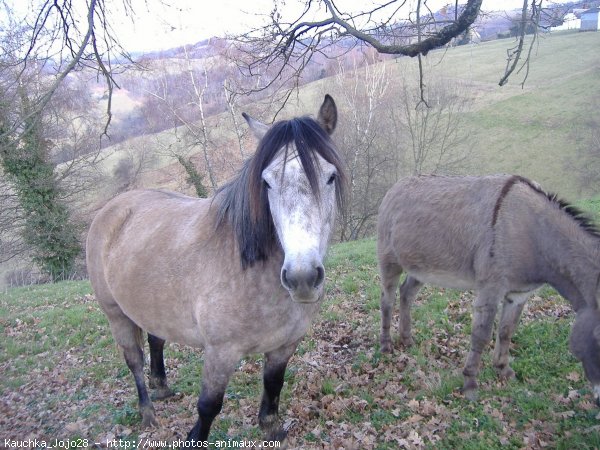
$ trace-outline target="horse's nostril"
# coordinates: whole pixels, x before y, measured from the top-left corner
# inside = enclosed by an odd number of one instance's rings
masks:
[[[292,276],[291,280],[288,276],[288,272],[287,269],[283,268],[281,275],[282,285],[288,289],[292,290],[297,288],[297,282]]]
[[[324,279],[324,269],[322,266],[318,266],[316,269],[317,274],[313,287],[317,288],[319,286],[323,283]]]

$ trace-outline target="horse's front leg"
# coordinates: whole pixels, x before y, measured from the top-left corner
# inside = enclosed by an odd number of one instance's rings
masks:
[[[477,400],[478,390],[477,378],[480,369],[481,355],[485,348],[491,340],[493,325],[499,302],[503,298],[503,294],[498,295],[498,289],[493,287],[486,287],[479,291],[473,307],[473,317],[471,337],[471,347],[463,372],[464,377],[463,394],[470,400]]]
[[[225,351],[220,352],[213,348],[206,348],[205,350],[201,391],[197,406],[198,414],[198,419],[195,425],[188,434],[187,440],[193,442],[207,442],[212,422],[221,410],[226,388],[230,378],[242,356]]]
[[[264,388],[259,413],[259,425],[267,440],[276,441],[282,441],[286,438],[286,433],[280,425],[278,412],[279,406],[280,393],[283,386],[285,371],[289,360],[295,351],[297,343],[282,347],[274,351],[265,354],[263,373],[263,380]]]

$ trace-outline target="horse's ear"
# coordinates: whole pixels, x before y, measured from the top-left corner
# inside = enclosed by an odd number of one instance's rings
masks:
[[[260,141],[269,129],[269,126],[253,118],[246,113],[242,113],[243,117],[247,122],[252,132],[256,138]]]
[[[335,129],[337,122],[337,108],[335,103],[332,97],[328,94],[326,94],[324,100],[324,101],[319,110],[318,117],[318,122],[322,127],[328,134],[332,134]]]

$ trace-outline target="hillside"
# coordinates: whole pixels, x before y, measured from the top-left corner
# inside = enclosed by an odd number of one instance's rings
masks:
[[[600,128],[597,112],[600,101],[600,33],[564,32],[542,36],[534,48],[527,81],[521,88],[522,73],[513,75],[508,85],[500,87],[498,81],[504,69],[506,50],[515,44],[513,38],[463,46],[432,52],[425,58],[427,69],[425,84],[431,86],[437,81],[451,90],[460,87],[468,101],[468,108],[464,110],[460,131],[469,137],[466,141],[456,145],[458,152],[469,151],[469,158],[460,169],[461,173],[482,174],[503,172],[520,174],[538,181],[546,190],[551,191],[570,201],[596,197],[600,192],[600,185],[581,186],[576,171],[571,169],[573,160],[593,168],[592,159],[579,153],[591,145],[590,135]],[[141,175],[134,186],[166,188],[193,194],[182,167],[173,156],[173,152],[190,157],[201,173],[206,173],[205,159],[200,147],[185,127],[181,126],[127,140],[102,150],[100,170],[104,177],[77,207],[85,221],[109,198],[119,191],[118,169],[128,160],[143,161]],[[251,153],[256,143],[249,135],[240,113],[245,111],[267,122],[273,120],[278,105],[250,104],[237,108],[237,121],[240,126],[242,150],[239,143],[231,113],[227,112],[207,117],[207,126],[210,136],[208,155],[215,169],[215,177],[220,186],[240,167],[243,157]],[[339,128],[334,137],[342,151],[350,153],[354,149],[346,134],[355,118],[343,97],[351,90],[343,88],[336,77],[327,77],[303,86],[290,99],[276,119],[302,114],[314,114],[325,93],[334,94],[340,110]],[[415,73],[417,61],[409,58],[381,60],[372,70],[385,66],[390,87],[386,100],[393,103],[396,99],[394,92],[403,83],[415,86],[419,83]],[[408,135],[384,128],[393,120],[388,110],[380,107],[381,121],[379,148],[387,151],[406,150]],[[18,268],[18,264],[0,267],[1,287],[5,281],[5,275]],[[381,191],[385,190],[392,179],[379,181]],[[370,207],[375,210],[380,199],[374,196]],[[125,95],[124,104],[131,103],[136,99]],[[371,234],[372,228],[366,227],[362,236]],[[364,74],[365,67],[357,70]]]
[[[501,87],[497,84],[504,70],[506,50],[515,44],[513,39],[507,39],[463,46],[432,52],[426,57],[429,63],[428,78],[442,77],[447,86],[458,85],[466,87],[470,101],[469,110],[465,113],[464,130],[470,137],[464,145],[469,147],[471,152],[470,164],[461,171],[477,174],[500,172],[516,173],[533,178],[549,190],[556,191],[570,199],[593,196],[600,193],[600,187],[591,186],[586,190],[581,190],[574,175],[565,173],[565,158],[576,153],[593,127],[600,100],[600,55],[597,50],[600,43],[600,33],[565,32],[541,36],[532,53],[528,76],[524,86],[519,86],[524,72],[513,75],[508,85]],[[335,77],[330,77],[303,86],[288,104],[279,118],[314,110],[323,93],[336,90]],[[234,154],[236,143],[233,123],[229,114],[224,113],[208,119],[215,134],[213,155]],[[172,159],[160,158],[151,172],[145,177],[144,184],[182,189],[177,183]],[[379,63],[387,65],[391,85],[399,82],[406,76],[414,76],[416,61],[407,57]],[[181,145],[181,127],[154,134],[144,138],[147,142],[160,142],[162,147]],[[113,168],[122,148],[135,148],[141,137],[105,149],[106,154],[111,154],[108,165]],[[238,162],[227,157],[228,163],[218,176],[222,180],[229,177]],[[340,103],[340,123],[344,122],[350,114]],[[203,171],[202,159],[192,147],[187,149],[197,155],[194,159]],[[267,122],[273,116],[266,112],[263,117]],[[252,149],[253,141],[246,141],[246,147]],[[253,111],[252,104],[245,109]]]
[[[492,344],[484,352],[479,401],[470,402],[460,393],[462,368],[469,348],[473,294],[425,287],[412,307],[414,346],[408,349],[397,348],[392,355],[379,352],[379,288],[373,239],[332,246],[327,263],[327,295],[320,314],[288,365],[281,397],[280,418],[288,429],[289,449],[497,449],[549,448],[590,449],[600,446],[597,408],[581,366],[568,350],[568,335],[574,317],[570,306],[550,288],[541,289],[527,304],[511,346],[511,360],[517,379],[500,383],[492,366]],[[122,439],[121,449],[159,440],[170,442],[184,438],[195,422],[203,351],[169,342],[164,352],[168,381],[177,396],[154,404],[160,426],[145,430],[140,425],[134,381],[113,341],[107,321],[92,293],[88,281],[29,286],[0,293],[0,370],[4,375],[0,381],[0,439],[36,438],[41,441],[88,439],[100,443]],[[222,412],[214,421],[210,439],[249,441],[262,439],[256,417],[260,402],[263,355],[252,355],[241,361],[229,384]],[[397,321],[392,324],[396,338]]]

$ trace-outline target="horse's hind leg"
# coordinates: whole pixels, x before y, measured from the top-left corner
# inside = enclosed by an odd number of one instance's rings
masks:
[[[509,364],[509,349],[512,336],[515,330],[526,302],[529,297],[530,293],[524,293],[520,294],[510,294],[505,297],[503,304],[500,321],[499,322],[493,360],[493,364],[501,379],[511,379],[515,377],[515,373]]]
[[[108,317],[114,339],[122,350],[126,362],[134,377],[138,394],[139,404],[139,408],[143,426],[154,426],[158,425],[156,420],[153,406],[148,394],[144,377],[143,332],[135,323],[124,314],[116,304],[108,305],[106,303],[102,305]]]
[[[410,308],[419,291],[423,284],[415,278],[409,275],[407,277],[400,287],[400,316],[399,327],[400,343],[406,347],[411,346],[414,342],[412,337],[411,328],[411,315]]]
[[[393,313],[393,308],[396,298],[396,292],[402,269],[399,265],[385,262],[380,260],[381,294],[380,304],[381,320],[381,331],[380,340],[381,352],[386,353],[392,353],[393,347],[390,333],[390,329]]]
[[[280,427],[278,414],[280,393],[284,383],[284,376],[288,361],[296,349],[297,343],[293,344],[265,354],[265,358],[263,372],[263,380],[264,388],[259,413],[259,425],[261,429],[265,434],[265,439],[272,441],[283,441],[287,433]]]
[[[150,388],[155,389],[153,397],[154,400],[161,400],[174,395],[173,391],[167,385],[166,375],[163,352],[165,340],[148,333],[148,341],[150,349],[150,362],[151,370],[149,382]]]

